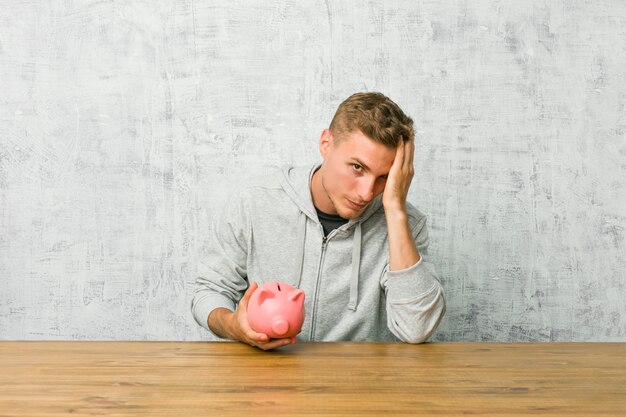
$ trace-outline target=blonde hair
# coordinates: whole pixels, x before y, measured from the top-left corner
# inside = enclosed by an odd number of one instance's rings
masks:
[[[404,113],[397,104],[381,93],[375,92],[361,92],[352,95],[340,104],[331,122],[329,129],[335,140],[340,140],[344,134],[359,131],[369,138],[388,147],[396,147],[400,141],[414,140],[413,120]]]

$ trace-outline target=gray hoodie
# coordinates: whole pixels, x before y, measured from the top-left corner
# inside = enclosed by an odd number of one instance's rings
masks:
[[[212,230],[208,258],[201,264],[191,308],[196,321],[208,330],[207,317],[214,308],[223,307],[233,311],[251,281],[261,283],[273,281],[285,282],[305,291],[305,320],[298,341],[401,341],[419,343],[426,341],[436,329],[445,311],[443,290],[432,265],[428,261],[428,235],[425,216],[407,202],[409,225],[422,259],[416,264],[403,270],[389,271],[388,239],[385,215],[380,195],[369,204],[360,217],[334,230],[325,238],[313,204],[310,189],[311,177],[319,165],[311,167],[290,167],[236,191],[226,203],[220,219]]]

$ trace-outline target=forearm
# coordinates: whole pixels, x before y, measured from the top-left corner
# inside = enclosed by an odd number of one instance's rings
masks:
[[[230,322],[232,319],[234,313],[229,309],[220,307],[213,310],[209,315],[207,319],[207,323],[211,331],[217,335],[222,338],[229,339],[234,339],[231,330]]]
[[[419,251],[416,245],[409,226],[408,217],[405,210],[399,209],[394,210],[386,210],[385,212],[388,231],[389,253],[389,271],[396,271],[408,268],[416,264],[421,258]]]
[[[410,343],[421,343],[427,340],[437,327],[445,311],[445,301],[442,287],[432,264],[423,259],[412,267],[398,271],[387,271],[382,278],[382,284],[385,289],[388,324],[389,329],[401,340]]]

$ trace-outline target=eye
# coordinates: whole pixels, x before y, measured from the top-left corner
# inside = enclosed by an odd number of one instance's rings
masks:
[[[352,166],[355,171],[360,171],[358,172],[362,171],[363,167],[361,165],[357,164],[352,164]]]

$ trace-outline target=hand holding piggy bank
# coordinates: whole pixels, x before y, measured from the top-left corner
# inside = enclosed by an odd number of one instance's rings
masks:
[[[304,319],[304,291],[300,289],[295,289],[287,283],[269,282],[258,287],[252,294],[249,300],[247,308],[248,321],[252,329],[258,332],[266,334],[271,338],[292,338],[292,344],[296,341],[296,336],[301,330]]]

